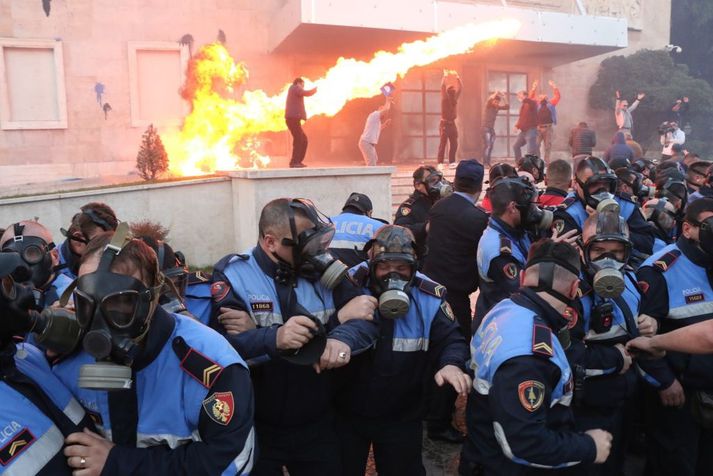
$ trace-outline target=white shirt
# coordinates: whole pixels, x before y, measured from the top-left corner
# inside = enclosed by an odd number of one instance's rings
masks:
[[[685,132],[679,128],[672,132],[668,133],[661,137],[661,142],[664,146],[662,152],[663,155],[673,155],[672,148],[674,144],[685,144]]]
[[[381,114],[378,110],[369,114],[366,120],[365,127],[363,132],[360,138],[360,140],[373,144],[377,144],[380,135],[381,127]]]

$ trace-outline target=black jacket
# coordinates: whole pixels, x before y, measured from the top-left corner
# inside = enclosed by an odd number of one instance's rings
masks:
[[[479,241],[488,223],[488,214],[470,202],[465,197],[453,194],[438,201],[430,210],[428,214],[428,220],[430,227],[427,239],[427,247],[429,251],[424,263],[423,272],[433,280],[445,286],[449,292],[472,293],[478,288],[478,276],[476,255]]]
[[[423,260],[427,252],[426,241],[427,237],[426,228],[426,223],[429,211],[433,204],[430,198],[415,190],[399,207],[396,213],[394,223],[396,225],[403,226],[410,229],[414,235],[416,242],[416,251],[418,259]]]

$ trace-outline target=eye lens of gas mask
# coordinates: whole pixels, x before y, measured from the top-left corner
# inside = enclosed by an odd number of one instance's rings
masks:
[[[140,291],[130,290],[109,294],[103,298],[99,306],[107,324],[118,329],[125,329],[130,327],[134,323],[139,305],[140,301],[150,301],[152,294],[150,290]],[[87,327],[91,321],[96,308],[96,304],[93,298],[85,294],[78,290],[75,290],[75,303],[78,321],[83,327]]]
[[[303,234],[305,236],[300,236],[299,242],[305,242],[302,251],[302,255],[315,255],[327,250],[335,234],[335,229],[333,224],[330,224],[321,229],[314,229],[309,235]]]

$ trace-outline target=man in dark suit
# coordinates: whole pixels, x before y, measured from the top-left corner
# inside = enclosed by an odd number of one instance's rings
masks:
[[[482,187],[484,168],[477,160],[461,160],[456,170],[453,194],[436,202],[428,213],[428,232],[427,245],[429,252],[425,260],[423,271],[429,278],[445,286],[447,290],[446,300],[452,308],[462,333],[468,341],[471,336],[472,314],[469,295],[478,289],[478,278],[476,254],[480,237],[487,226],[488,220],[487,212],[476,206]],[[462,436],[452,427],[451,422],[456,396],[455,392],[442,387],[433,392],[428,425],[429,438],[453,441],[462,440]]]

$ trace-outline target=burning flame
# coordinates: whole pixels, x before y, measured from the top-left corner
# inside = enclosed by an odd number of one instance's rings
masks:
[[[257,153],[260,143],[258,135],[264,132],[285,131],[284,109],[289,83],[278,95],[270,96],[263,90],[245,91],[239,101],[226,97],[248,80],[248,70],[243,63],[235,63],[223,45],[215,43],[205,46],[196,54],[189,65],[182,96],[192,103],[192,112],[186,117],[180,133],[165,135],[164,140],[170,159],[170,171],[179,175],[199,175],[243,166],[266,167],[270,158]],[[306,88],[318,87],[317,93],[306,101],[308,116],[322,115],[335,116],[350,100],[377,96],[382,85],[404,77],[411,68],[430,64],[449,56],[467,53],[477,44],[486,40],[513,37],[521,25],[517,20],[507,19],[457,27],[422,40],[402,44],[396,52],[378,51],[369,62],[342,58],[320,78],[312,82],[306,79]]]

